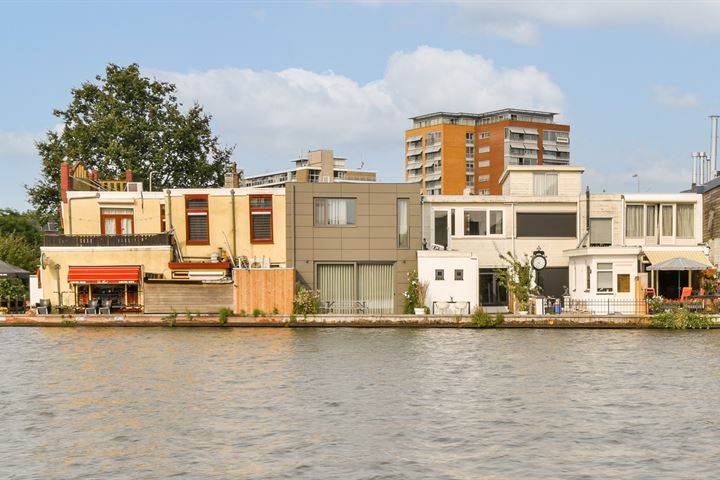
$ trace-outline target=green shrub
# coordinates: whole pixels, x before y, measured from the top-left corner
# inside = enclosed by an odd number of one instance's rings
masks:
[[[274,307],[272,311],[273,316],[274,315],[278,315],[279,313],[279,311],[277,307]]]
[[[690,329],[709,329],[714,323],[710,316],[690,311],[686,308],[675,308],[653,315],[651,325],[654,328],[677,329],[675,330]]]
[[[167,326],[171,327],[171,328],[175,327],[177,318],[177,312],[173,309],[171,309],[171,313],[164,317],[162,317],[162,320],[166,322]]]
[[[225,325],[227,323],[228,319],[229,316],[232,315],[232,311],[230,308],[224,307],[220,309],[218,314],[219,322],[221,325]]]
[[[239,316],[247,316],[247,312],[243,309],[241,309],[238,313]]]
[[[77,321],[73,319],[65,319],[62,321],[62,325],[68,327],[74,327],[77,325]]]
[[[417,271],[412,271],[407,274],[408,280],[408,285],[407,290],[403,293],[404,297],[404,314],[414,314],[414,308],[424,308],[426,314],[429,313],[429,309],[425,305],[425,301],[429,285],[428,281],[420,281],[418,275]]]
[[[494,327],[500,324],[504,319],[501,314],[496,315],[493,319],[481,306],[478,305],[473,312],[471,317],[474,324],[478,327],[485,328],[490,327]]]
[[[306,288],[298,282],[295,287],[295,292],[293,302],[293,309],[292,313],[305,315],[319,313],[320,305],[320,292],[316,290],[310,290]]]
[[[502,324],[504,321],[504,316],[501,312],[497,312],[495,316],[495,324],[496,326]]]
[[[262,311],[264,310],[259,309],[255,308],[252,313],[253,317],[257,317],[266,316],[266,312]]]

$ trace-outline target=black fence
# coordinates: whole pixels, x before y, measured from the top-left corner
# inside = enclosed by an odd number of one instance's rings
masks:
[[[643,299],[617,299],[613,298],[603,299],[578,299],[566,298],[562,307],[562,313],[583,313],[601,315],[626,314],[631,315],[641,315],[661,313],[665,311],[681,308],[704,313],[717,313],[720,308],[720,299],[694,298],[688,298],[682,301],[676,300],[664,300],[659,297]]]
[[[160,233],[158,234],[111,235],[45,235],[43,245],[50,247],[124,247],[147,246],[162,246],[171,245],[170,236],[166,233]]]

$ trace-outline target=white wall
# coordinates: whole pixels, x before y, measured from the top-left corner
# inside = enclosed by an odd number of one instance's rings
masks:
[[[432,310],[433,302],[446,302],[452,300],[458,302],[470,302],[470,312],[474,309],[478,302],[478,262],[477,258],[466,253],[445,251],[418,251],[418,276],[421,281],[428,281],[429,287],[425,304]],[[435,272],[438,268],[444,270],[444,280],[435,280]],[[463,280],[455,280],[455,270],[463,270]]]
[[[37,275],[30,275],[29,280],[29,290],[30,304],[33,305],[39,302],[42,297],[43,292],[41,288],[38,287],[38,280]]]

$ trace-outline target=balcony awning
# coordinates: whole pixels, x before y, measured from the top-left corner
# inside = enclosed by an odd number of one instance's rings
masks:
[[[703,252],[695,250],[658,250],[656,251],[645,251],[643,252],[653,266],[656,266],[661,263],[676,258],[682,258],[690,260],[694,262],[700,263],[710,268],[712,265],[708,258]]]
[[[520,127],[509,127],[509,131],[512,133],[524,134],[526,130]]]
[[[141,276],[141,266],[70,266],[68,274],[68,282],[80,284],[136,284],[140,282]]]
[[[441,145],[437,145],[435,146],[428,147],[425,149],[425,153],[433,153],[438,152],[441,150],[442,146]]]
[[[406,141],[406,143],[410,143],[414,142],[419,141],[422,139],[422,135],[417,135],[419,136],[413,136],[409,137]]]

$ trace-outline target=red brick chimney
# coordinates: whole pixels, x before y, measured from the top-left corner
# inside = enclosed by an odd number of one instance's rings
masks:
[[[133,172],[131,169],[127,169],[126,172],[126,182],[133,182]]]
[[[71,187],[71,170],[69,164],[65,161],[63,161],[60,166],[60,186],[61,198],[63,203],[67,203],[67,192]]]

